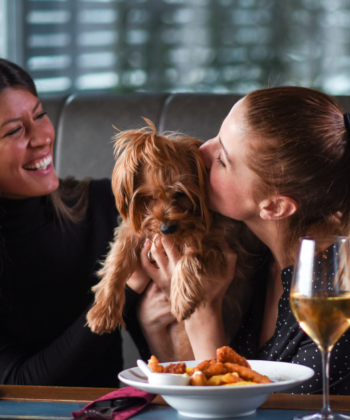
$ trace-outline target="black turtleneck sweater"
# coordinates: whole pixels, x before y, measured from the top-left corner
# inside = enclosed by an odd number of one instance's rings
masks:
[[[109,180],[91,181],[89,188],[89,202],[85,219],[80,223],[61,226],[47,197],[41,197],[18,200],[0,199],[0,384],[73,386],[118,387],[117,373],[122,369],[121,335],[118,330],[110,334],[98,335],[93,333],[85,326],[87,313],[93,300],[91,287],[99,281],[94,274],[108,251],[108,245],[113,237],[113,231],[117,223],[117,214]],[[136,321],[134,308],[138,295],[127,287],[127,302],[125,310],[125,320],[134,338],[139,336],[138,347],[144,357],[148,357],[148,349]]]

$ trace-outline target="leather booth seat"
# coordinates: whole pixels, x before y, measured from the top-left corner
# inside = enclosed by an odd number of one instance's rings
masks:
[[[111,177],[114,164],[113,144],[111,138],[118,130],[122,130],[145,126],[144,117],[151,119],[159,132],[168,131],[180,131],[204,141],[213,137],[217,134],[222,122],[234,104],[239,100],[241,96],[230,94],[178,93],[153,93],[113,94],[101,93],[103,94],[79,94],[63,98],[43,98],[43,105],[56,129],[56,138],[54,162],[57,173],[62,178],[73,176],[78,179],[82,179],[86,177],[99,178]],[[123,330],[125,368],[133,367],[139,355],[129,335]],[[336,98],[345,111],[350,111],[350,98],[345,96]]]
[[[221,123],[232,107],[242,96],[230,94],[178,93],[173,94],[167,93],[154,94],[150,93],[114,94],[103,93],[101,94],[79,94],[70,96],[66,98],[47,98],[42,101],[43,105],[56,129],[55,162],[56,171],[60,177],[73,176],[79,179],[86,177],[99,178],[111,176],[114,164],[113,145],[111,139],[117,131],[139,127],[146,125],[142,117],[152,120],[159,132],[168,131],[180,131],[204,141],[213,137],[218,133]],[[350,111],[350,95],[335,98],[346,111]]]

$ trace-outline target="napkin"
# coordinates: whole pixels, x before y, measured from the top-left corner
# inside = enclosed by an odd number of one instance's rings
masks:
[[[85,406],[82,410],[76,411],[72,413],[74,419],[82,414],[83,414],[86,409],[93,408],[96,402],[111,400],[118,398],[124,398],[137,397],[142,399],[140,403],[136,405],[133,405],[124,409],[113,412],[113,420],[124,420],[129,418],[135,414],[140,411],[151,402],[157,396],[154,394],[148,393],[129,386],[117,390],[107,394],[92,402]]]

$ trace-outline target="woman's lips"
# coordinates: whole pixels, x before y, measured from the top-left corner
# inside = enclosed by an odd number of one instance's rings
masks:
[[[35,171],[46,170],[52,162],[52,157],[53,156],[49,155],[34,163],[23,166],[23,169],[28,170]]]

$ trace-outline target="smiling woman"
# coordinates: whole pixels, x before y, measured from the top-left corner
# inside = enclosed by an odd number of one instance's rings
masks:
[[[0,197],[16,199],[41,196],[48,194],[49,201],[51,202],[60,221],[68,221],[77,222],[82,220],[86,212],[89,181],[74,183],[69,179],[65,181],[59,181],[53,166],[53,149],[55,134],[53,125],[42,108],[41,102],[38,97],[35,85],[29,74],[13,63],[2,59],[0,65]],[[75,203],[68,206],[64,202]]]
[[[33,81],[25,71],[13,63],[0,59],[0,384],[72,386],[115,387],[119,385],[117,375],[122,368],[121,339],[119,330],[104,336],[95,335],[85,326],[87,313],[92,303],[91,287],[98,281],[95,275],[113,237],[113,231],[117,224],[117,214],[109,180],[87,181],[59,180],[53,166],[54,129],[38,98]],[[139,295],[128,287],[126,291],[125,321],[132,335],[139,333],[137,344],[142,355],[147,358],[148,348],[139,329],[134,308]]]
[[[30,92],[22,88],[6,88],[0,96],[0,197],[19,199],[49,194],[58,188],[59,182],[52,163],[52,156],[55,132],[52,124],[43,109],[40,100]]]

